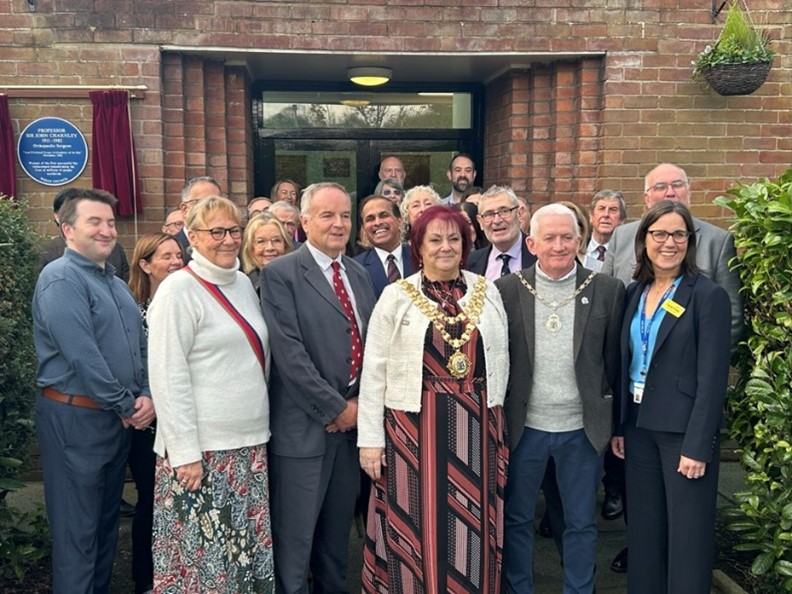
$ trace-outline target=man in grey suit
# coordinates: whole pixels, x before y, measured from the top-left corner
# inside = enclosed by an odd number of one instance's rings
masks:
[[[356,438],[358,378],[367,323],[376,299],[368,273],[357,263],[343,255],[351,230],[351,199],[342,186],[332,183],[316,183],[305,189],[302,201],[301,221],[308,240],[297,250],[273,261],[261,271],[262,310],[268,326],[273,365],[271,372],[270,401],[272,437],[268,445],[273,543],[275,554],[276,591],[287,594],[308,592],[307,576],[309,567],[313,575],[313,593],[348,592],[346,574],[348,541],[359,482],[359,470]]]
[[[560,204],[548,204],[534,214],[527,246],[538,259],[535,266],[496,280],[508,318],[511,371],[504,406],[511,450],[509,474],[506,490],[505,513],[504,573],[507,593],[533,593],[532,551],[535,504],[549,457],[554,459],[565,521],[563,541],[564,592],[593,592],[597,536],[595,514],[596,495],[601,471],[601,457],[611,436],[613,395],[619,381],[619,342],[625,289],[619,281],[590,271],[575,263],[580,235],[574,213]]]
[[[739,293],[740,283],[739,274],[729,269],[728,263],[736,254],[733,237],[729,232],[698,218],[694,218],[696,230],[696,264],[703,274],[727,291],[731,304],[731,343],[733,349],[741,338],[743,331],[743,314],[742,301]],[[665,199],[676,200],[690,207],[691,185],[685,171],[678,166],[668,163],[662,163],[650,171],[645,178],[644,202],[647,208],[656,202]],[[626,285],[632,283],[636,260],[634,249],[635,236],[640,221],[635,221],[616,228],[611,238],[602,269],[603,273],[620,279]]]

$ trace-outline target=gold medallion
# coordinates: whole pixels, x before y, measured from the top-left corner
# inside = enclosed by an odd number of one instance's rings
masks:
[[[562,326],[560,317],[556,313],[552,313],[548,318],[546,323],[546,327],[548,331],[552,333],[558,333]]]
[[[452,376],[457,379],[461,379],[467,376],[471,368],[472,363],[468,356],[457,349],[449,358],[447,368]]]

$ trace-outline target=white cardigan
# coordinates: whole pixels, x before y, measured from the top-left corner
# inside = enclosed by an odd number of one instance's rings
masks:
[[[180,270],[167,277],[158,289],[148,311],[149,339],[149,373],[153,401],[157,416],[157,428],[154,449],[159,456],[167,455],[173,467],[199,461],[204,451],[235,449],[267,442],[270,436],[268,395],[265,375],[243,331],[211,294],[188,271]],[[257,297],[249,279],[240,270],[217,267],[195,250],[189,267],[201,278],[218,285],[227,298],[257,332],[265,349],[266,366],[269,371],[270,359],[267,329]]]
[[[424,315],[400,286],[393,284],[385,288],[374,309],[368,326],[360,388],[358,415],[358,447],[385,447],[384,408],[413,412],[420,412],[422,394],[424,342],[426,333],[431,321]],[[491,407],[503,404],[509,373],[508,328],[500,293],[492,283],[487,282],[485,301],[477,326],[483,343],[486,369],[487,405]],[[468,291],[459,302],[463,308],[467,305],[479,276],[463,270]],[[421,272],[405,280],[421,291]]]

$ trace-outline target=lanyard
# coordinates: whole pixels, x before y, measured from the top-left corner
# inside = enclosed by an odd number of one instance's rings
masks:
[[[650,319],[647,328],[646,311],[646,298],[651,285],[649,285],[645,288],[641,299],[640,326],[641,347],[643,360],[640,374],[645,377],[647,373],[649,338],[653,326],[656,319],[663,309],[663,305],[677,287],[682,277],[681,276],[676,278],[664,293]]]

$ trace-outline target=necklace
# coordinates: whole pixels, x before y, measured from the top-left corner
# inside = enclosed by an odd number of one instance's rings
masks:
[[[571,302],[590,284],[597,273],[593,271],[578,288],[570,295],[560,301],[549,301],[538,294],[534,287],[533,288],[519,271],[516,274],[523,285],[528,291],[532,295],[543,304],[551,309],[552,313],[548,318],[545,325],[548,331],[554,334],[559,332],[562,326],[561,320],[557,313],[557,310]]]
[[[486,281],[485,277],[479,277],[474,287],[467,310],[460,306],[461,312],[455,316],[448,316],[435,304],[418,291],[412,284],[403,279],[398,282],[416,306],[432,323],[447,344],[454,350],[447,363],[447,368],[452,376],[457,379],[461,379],[467,376],[473,366],[469,357],[459,349],[469,341],[475,328],[484,305],[486,288]],[[465,329],[459,338],[454,338],[446,331],[446,326],[461,322],[466,319]]]

